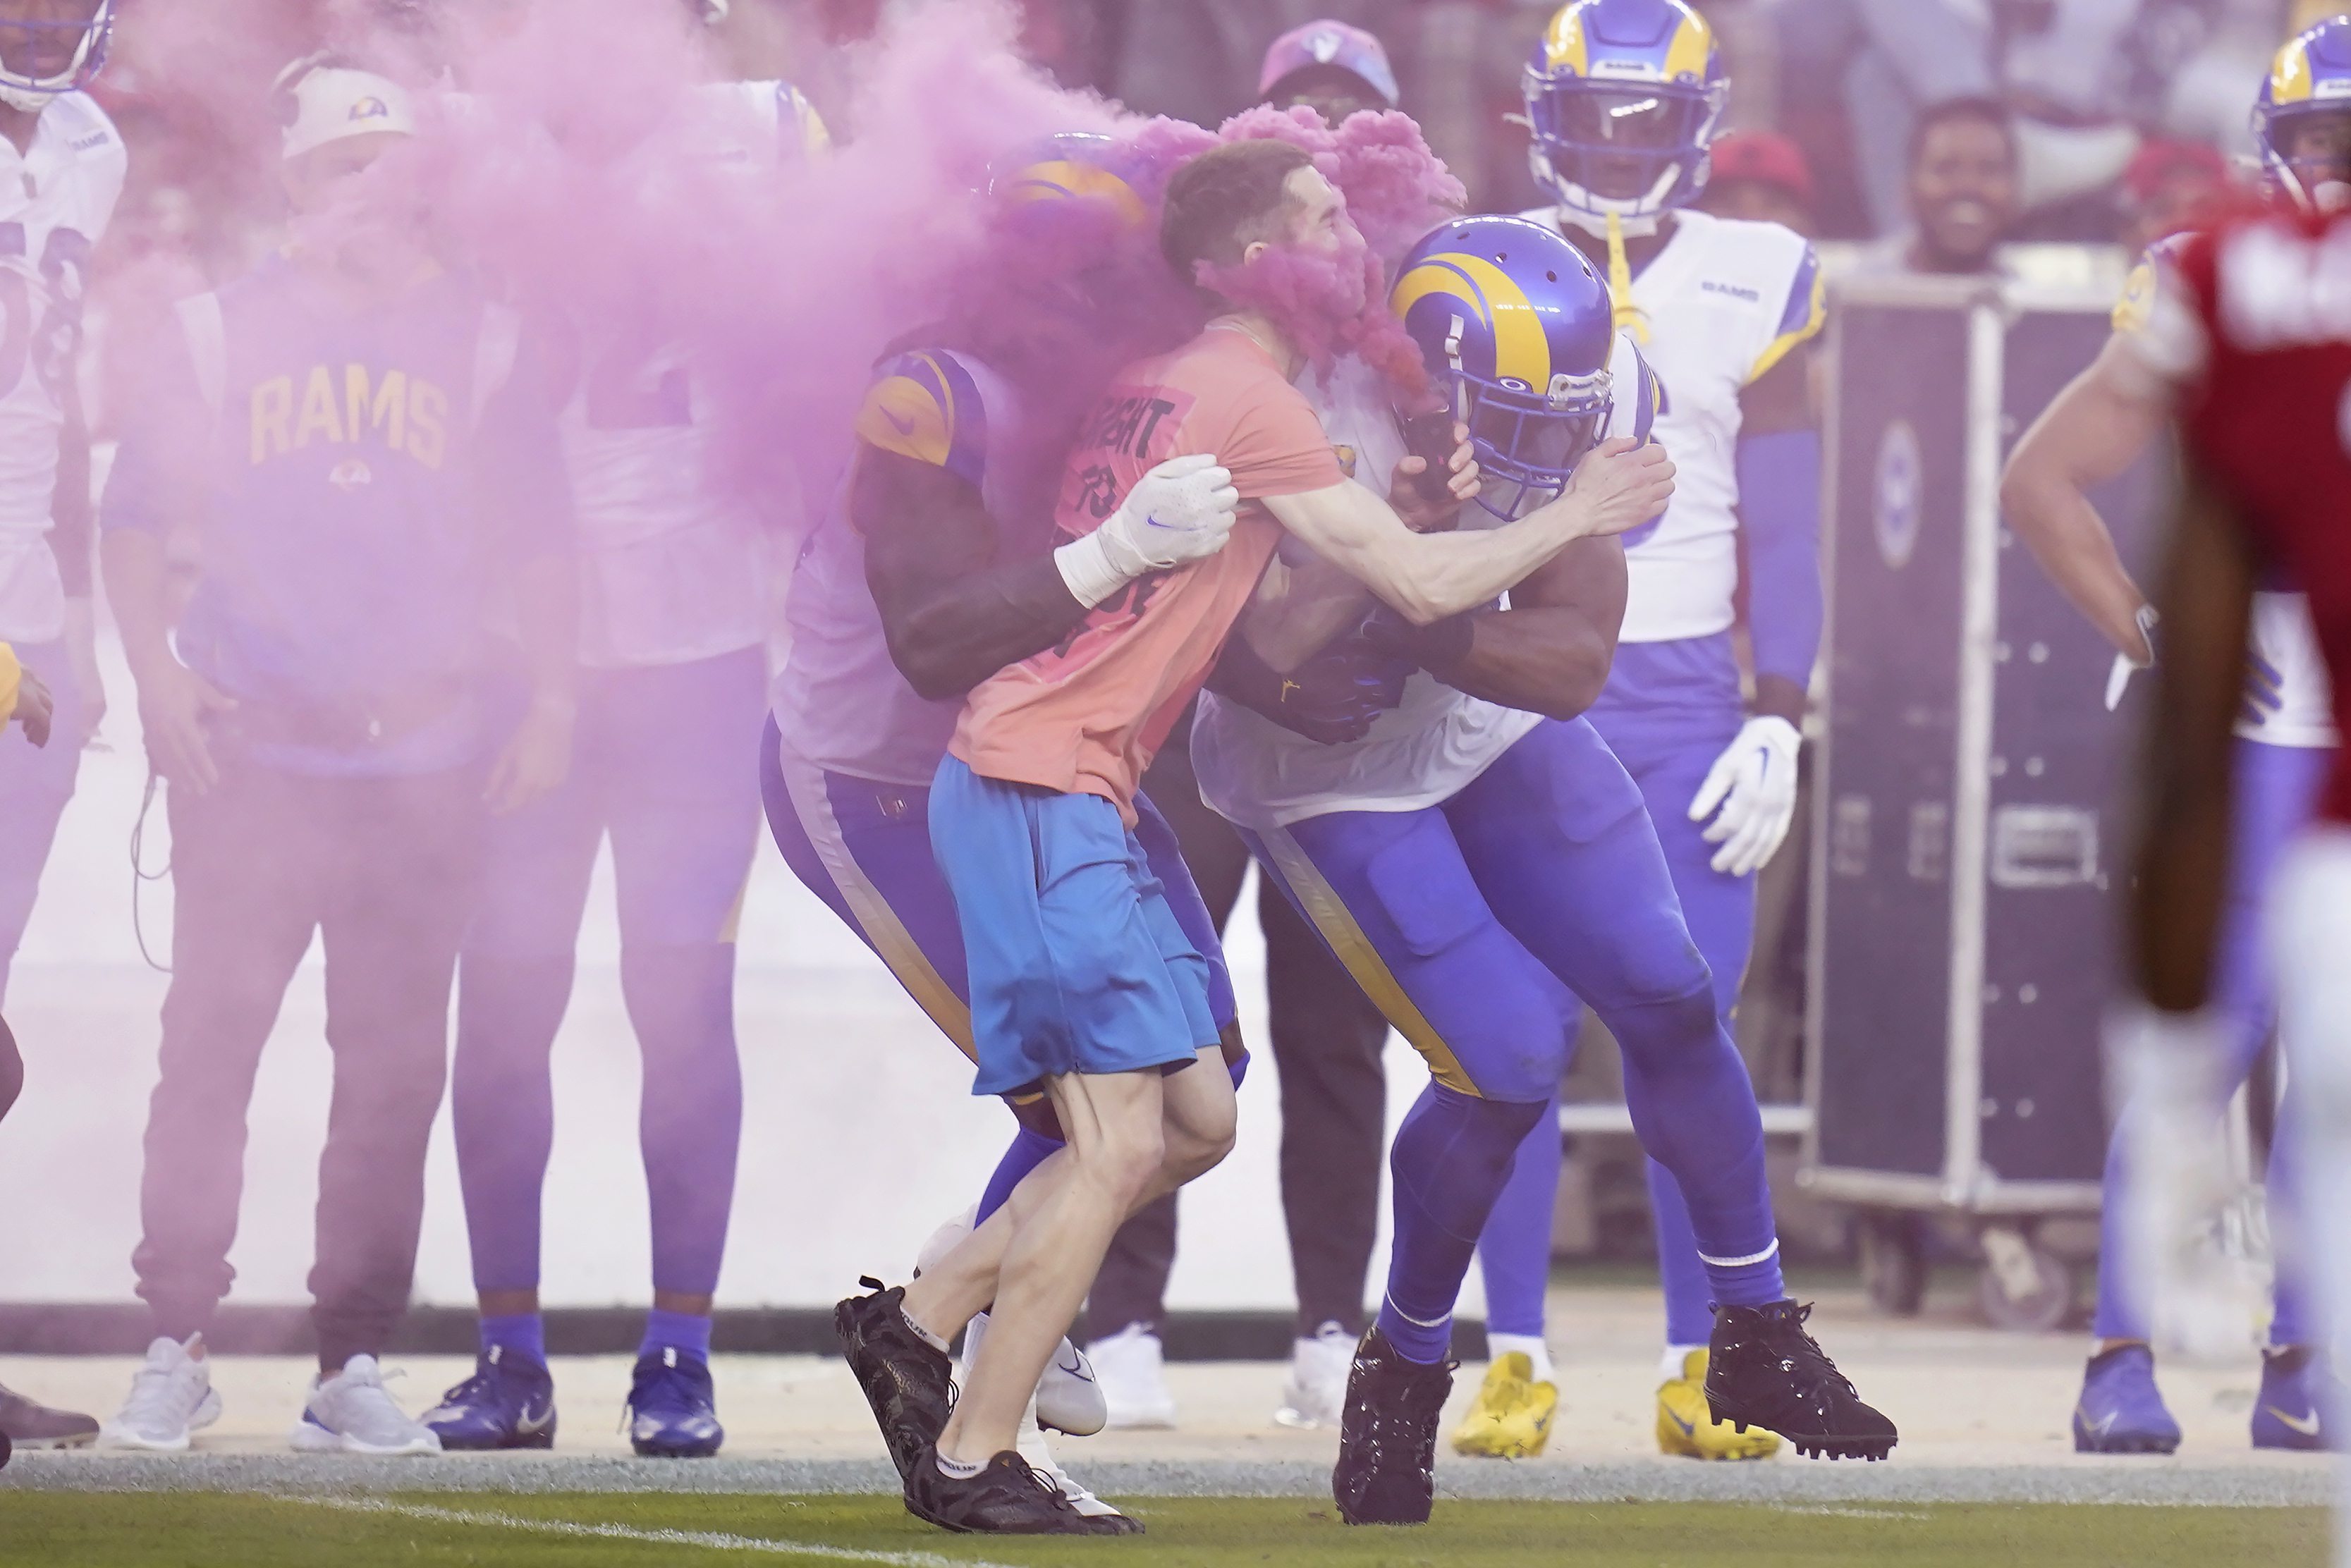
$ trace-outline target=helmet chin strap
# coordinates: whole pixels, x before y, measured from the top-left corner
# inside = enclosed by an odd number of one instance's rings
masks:
[[[13,86],[0,85],[0,103],[27,114],[38,115],[62,94],[62,89],[58,91],[37,91]]]
[[[1562,223],[1571,225],[1596,237],[1605,238],[1614,235],[1628,238],[1654,237],[1662,214],[1633,215],[1591,213],[1561,204],[1557,209],[1557,217]]]

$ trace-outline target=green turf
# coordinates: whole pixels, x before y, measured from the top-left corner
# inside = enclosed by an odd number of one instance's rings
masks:
[[[1276,1500],[1165,1500],[1134,1505],[1151,1533],[1134,1541],[1029,1541],[946,1536],[915,1523],[891,1499],[651,1496],[507,1497],[467,1494],[383,1500],[375,1512],[245,1496],[0,1493],[0,1563],[57,1568],[688,1568],[702,1563],[896,1563],[905,1568],[981,1563],[1020,1568],[1117,1561],[1159,1568],[1230,1568],[1243,1564],[1395,1568],[1474,1568],[1526,1563],[1593,1568],[1723,1563],[1750,1568],[1825,1564],[2067,1564],[2071,1568],[2208,1568],[2226,1563],[2287,1568],[2323,1561],[2327,1530],[2323,1511],[2069,1506],[1754,1506],[1440,1501],[1436,1523],[1416,1531],[1347,1530],[1321,1504]],[[711,1533],[728,1542],[550,1533],[521,1523]]]

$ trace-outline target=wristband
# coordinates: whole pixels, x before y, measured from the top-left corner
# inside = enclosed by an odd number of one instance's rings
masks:
[[[1133,575],[1120,570],[1112,562],[1099,530],[1055,549],[1053,559],[1066,587],[1080,604],[1091,612],[1133,580]]]

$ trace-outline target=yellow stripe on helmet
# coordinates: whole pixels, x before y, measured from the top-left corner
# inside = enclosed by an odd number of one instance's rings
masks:
[[[1496,346],[1496,377],[1519,382],[1538,393],[1548,390],[1552,378],[1551,350],[1541,315],[1516,282],[1489,260],[1466,253],[1442,253],[1430,257],[1401,278],[1391,296],[1391,307],[1400,318],[1421,299],[1436,293],[1470,304],[1491,333]]]
[[[1023,203],[1066,199],[1099,200],[1109,204],[1123,221],[1138,227],[1146,225],[1150,216],[1143,202],[1131,186],[1114,173],[1093,164],[1058,159],[1026,166],[1008,185],[1005,194],[1009,201]]]
[[[2287,43],[2280,51],[2274,62],[2271,78],[2271,101],[2277,105],[2305,102],[2312,97],[2314,82],[2309,60],[2306,37],[2297,37]]]
[[[1694,81],[1704,81],[1708,58],[1714,47],[1714,38],[1709,26],[1701,16],[1690,10],[1677,27],[1663,68],[1664,78],[1669,82],[1677,81],[1686,77]]]
[[[1568,69],[1580,76],[1589,74],[1589,49],[1581,15],[1583,0],[1575,0],[1555,14],[1546,32],[1544,45],[1548,68],[1553,71]]]

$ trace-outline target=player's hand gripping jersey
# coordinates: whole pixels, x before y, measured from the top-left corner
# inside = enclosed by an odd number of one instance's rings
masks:
[[[2183,245],[2169,276],[2179,287],[2158,289],[2144,330],[2133,339],[2150,369],[2180,386],[2183,434],[2191,456],[2232,501],[2273,564],[2305,591],[2320,658],[2330,679],[2335,727],[2346,730],[2345,698],[2351,694],[2351,219],[2277,211],[2235,219]],[[2351,824],[2351,750],[2339,754],[2322,813]]]
[[[47,539],[75,361],[81,343],[83,301],[91,251],[108,227],[127,172],[127,152],[118,132],[94,100],[78,92],[59,96],[43,111],[27,153],[0,141],[0,635],[32,643],[53,641],[65,630],[64,590]]]
[[[1106,798],[1133,823],[1133,799],[1148,763],[1203,682],[1275,551],[1282,532],[1261,500],[1334,487],[1345,477],[1311,406],[1261,345],[1241,332],[1213,327],[1174,353],[1132,366],[1115,380],[1083,429],[1068,465],[1056,522],[1073,539],[1101,526],[1145,471],[1172,456],[1213,454],[1229,472],[1243,501],[1239,520],[1222,552],[1196,564],[1144,577],[1099,605],[1062,643],[998,674],[972,692],[950,750],[981,777]]]
[[[1667,642],[1713,635],[1731,627],[1739,577],[1736,455],[1742,425],[1741,392],[1820,329],[1825,316],[1824,282],[1809,242],[1779,225],[1726,219],[1687,208],[1673,214],[1674,234],[1635,277],[1614,279],[1622,307],[1629,281],[1630,327],[1664,390],[1654,434],[1677,465],[1676,494],[1656,528],[1626,535],[1630,593],[1620,641],[1630,643]],[[1554,208],[1523,214],[1548,226],[1560,227]]]
[[[2338,744],[2326,670],[2312,629],[2307,601],[2304,594],[2276,586],[2256,592],[2249,649],[2248,695],[2237,729],[2241,737],[2271,745],[2323,749]],[[2116,332],[2131,338],[2143,337],[2153,322],[2168,287],[2175,296],[2183,287],[2172,274],[2191,236],[2179,234],[2156,243],[2135,267],[2112,319]]]

